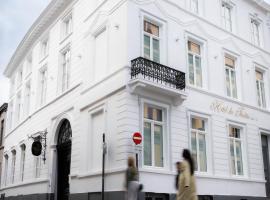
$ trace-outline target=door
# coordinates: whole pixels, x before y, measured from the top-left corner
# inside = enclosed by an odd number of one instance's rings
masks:
[[[266,196],[269,197],[270,197],[270,170],[269,155],[268,138],[268,136],[264,135],[261,136],[262,144],[263,161],[264,165],[264,171],[266,183]]]
[[[69,121],[68,120],[64,120],[59,130],[58,142],[57,149],[57,161],[58,165],[57,174],[57,200],[68,200],[70,191],[68,190],[70,189],[69,184],[70,167],[71,161],[71,148],[72,144],[71,141],[71,137],[72,133]]]

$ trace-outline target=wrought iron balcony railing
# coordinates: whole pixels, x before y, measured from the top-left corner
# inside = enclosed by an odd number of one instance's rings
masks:
[[[131,61],[131,79],[135,79],[136,78],[141,77],[146,80],[151,80],[155,82],[163,84],[168,86],[174,88],[181,90],[185,89],[185,73],[166,66],[152,61],[142,57],[139,57]]]

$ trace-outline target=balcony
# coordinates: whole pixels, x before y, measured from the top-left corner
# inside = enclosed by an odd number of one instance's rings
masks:
[[[131,79],[128,85],[131,93],[136,94],[142,95],[154,93],[157,95],[165,95],[165,97],[171,98],[174,104],[177,105],[181,104],[182,101],[186,99],[187,95],[184,90],[185,88],[185,73],[161,64],[149,60],[142,57],[139,57],[131,61]]]

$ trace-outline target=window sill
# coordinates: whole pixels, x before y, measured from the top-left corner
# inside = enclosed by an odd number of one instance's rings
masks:
[[[196,177],[199,178],[217,179],[227,180],[236,181],[254,182],[261,183],[265,183],[265,180],[259,179],[255,179],[249,178],[245,176],[218,176],[207,174],[209,175],[203,174],[205,175],[199,174],[195,174]]]
[[[35,178],[37,179],[32,179],[28,180],[25,182],[21,182],[14,184],[9,184],[6,186],[1,188],[0,191],[13,188],[24,186],[29,185],[40,183],[44,183],[50,181],[46,178]]]
[[[143,166],[139,168],[139,171],[143,173],[151,173],[160,174],[175,175],[175,172],[171,171],[166,168],[150,167]]]

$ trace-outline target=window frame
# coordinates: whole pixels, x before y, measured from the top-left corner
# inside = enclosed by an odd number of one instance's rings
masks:
[[[49,38],[48,36],[46,37],[42,40],[41,39],[40,46],[40,60],[42,60],[46,58],[49,54]],[[46,47],[45,45],[46,43]]]
[[[73,13],[71,10],[69,13],[65,15],[62,19],[61,28],[61,40],[65,40],[68,37],[73,33]],[[71,23],[69,25],[69,30],[67,33],[66,30],[67,26],[67,22]]]
[[[46,104],[47,100],[47,94],[48,78],[48,68],[47,64],[43,65],[39,70],[39,76],[38,91],[40,91],[39,94],[38,102],[38,106],[40,107]],[[44,77],[46,79],[41,79]]]
[[[263,30],[262,25],[263,27],[263,21],[259,18],[257,14],[256,13],[254,14],[250,14],[250,19],[249,17],[250,24],[251,36],[251,40],[254,45],[261,48],[263,47],[264,40],[263,39]],[[258,39],[257,43],[255,39],[256,38],[255,36],[254,23],[257,27],[258,32],[257,37],[257,41]]]
[[[144,33],[145,35],[144,26],[144,21],[147,21],[159,27],[159,63],[162,64],[166,65],[167,63],[167,43],[166,45],[167,38],[166,38],[167,36],[165,31],[167,30],[166,21],[163,20],[157,17],[145,13],[141,13],[141,25],[140,23],[141,35],[141,55],[144,59]],[[151,49],[150,52],[150,60],[153,61],[151,54]],[[150,45],[151,47],[151,44]]]
[[[11,167],[10,182],[12,184],[14,184],[15,180],[16,165],[16,158],[17,154],[16,156],[17,153],[15,149],[14,148],[11,152],[12,154]]]
[[[39,156],[33,156],[34,158],[34,173],[33,171],[34,177],[35,179],[39,179],[41,176],[41,167],[42,169],[41,162],[41,155]]]
[[[27,115],[28,117],[30,112],[31,98],[31,90],[32,86],[31,83],[31,79],[29,80],[25,83],[24,94],[24,98],[23,105],[24,103],[23,109],[24,107],[24,112],[23,114],[26,119]]]
[[[24,180],[25,170],[25,166],[26,150],[26,146],[25,144],[21,144],[20,146],[21,152],[20,167],[20,181],[23,182]]]
[[[141,147],[142,151],[141,156],[141,167],[145,169],[164,170],[169,169],[169,158],[170,160],[169,147],[170,142],[169,139],[169,125],[168,127],[169,121],[169,115],[168,113],[170,112],[169,107],[167,104],[165,104],[158,102],[146,99],[141,99],[140,102],[140,119],[141,123],[140,127],[142,135],[142,142]],[[151,142],[152,145],[151,150],[152,160],[152,164],[151,166],[147,165],[144,164],[144,137],[144,124],[145,120],[144,115],[144,107],[145,105],[149,105],[155,108],[157,108],[162,110],[162,115],[164,122],[162,122],[163,126],[163,167],[159,167],[155,166],[155,164],[154,157],[152,153],[154,150],[153,139]],[[151,132],[151,138],[153,137]]]
[[[228,158],[229,164],[230,176],[235,177],[244,178],[248,177],[248,164],[247,157],[246,140],[247,142],[246,135],[246,129],[245,124],[243,124],[239,122],[229,121],[228,119],[227,124],[227,136],[228,154]],[[236,174],[233,174],[231,161],[230,142],[231,138],[234,138],[229,136],[230,132],[230,127],[232,127],[240,129],[240,137],[241,145],[242,159],[243,175],[239,175],[237,171],[237,165],[235,165],[235,170]],[[234,157],[236,151],[234,146],[234,148]],[[238,138],[237,140],[239,140]],[[235,142],[234,143],[235,145]]]
[[[269,91],[268,93],[269,88],[268,84],[269,82],[267,76],[268,78],[268,69],[262,65],[255,62],[253,63],[254,71],[255,86],[255,90],[254,90],[256,94],[256,106],[257,106],[262,109],[268,109],[269,105]],[[257,93],[256,76],[256,71],[261,72],[263,75],[264,88],[265,102],[265,107],[259,106],[258,101],[259,100],[258,97]]]
[[[61,94],[67,91],[70,87],[71,81],[70,83],[71,62],[72,54],[71,45],[69,44],[65,46],[60,52],[59,66],[58,71],[58,92]],[[65,64],[67,75],[65,78],[66,80],[66,84],[67,84],[64,89],[63,86],[63,79],[64,75],[63,66]],[[65,56],[68,51],[69,53],[69,60],[68,65],[66,64],[68,63],[64,62],[65,58]]]
[[[235,28],[234,25],[234,20],[235,4],[231,1],[225,0],[221,0],[221,13],[222,23],[222,27],[226,30],[233,33]],[[226,15],[225,9],[229,9],[230,13],[229,20],[230,24],[229,22],[230,27],[227,27],[227,20],[228,22]]]
[[[9,182],[8,177],[9,177],[8,174],[9,160],[9,155],[7,154],[4,155],[5,163],[4,174],[4,178],[3,185],[6,186],[8,185],[8,180]]]

